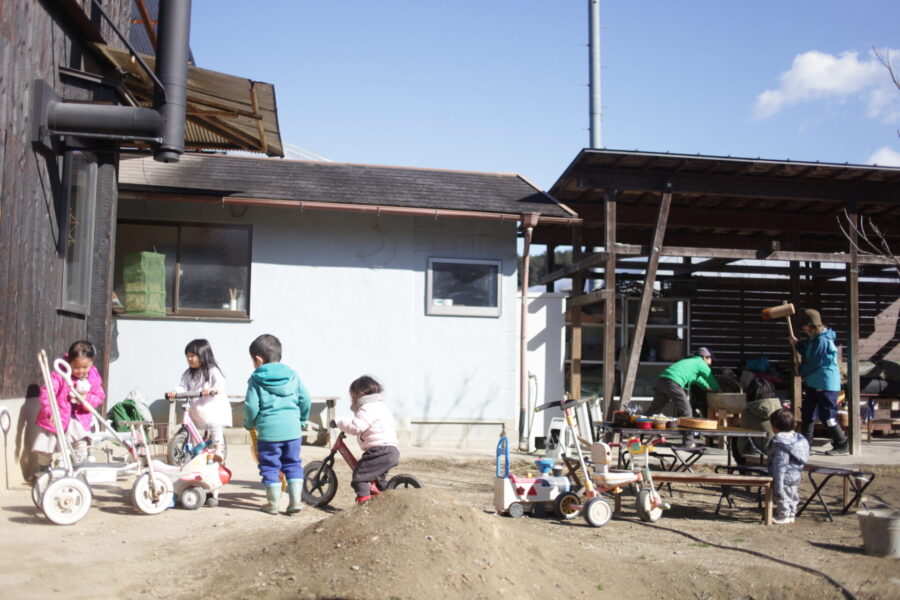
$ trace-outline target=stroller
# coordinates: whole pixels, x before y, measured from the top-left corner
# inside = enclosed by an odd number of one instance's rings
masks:
[[[145,421],[127,421],[130,433],[124,436],[111,427],[94,408],[90,406],[72,384],[70,364],[58,358],[54,363],[54,368],[74,392],[77,400],[87,409],[114,440],[128,451],[130,457],[124,462],[75,462],[72,447],[61,427],[59,410],[54,397],[50,403],[52,420],[61,457],[60,461],[38,475],[32,487],[32,501],[51,522],[62,525],[74,524],[86,515],[92,500],[91,485],[116,483],[120,476],[136,475],[131,492],[133,506],[139,512],[145,514],[159,514],[172,504],[174,491],[172,481],[158,469],[164,464],[150,458]],[[46,352],[42,349],[37,355],[46,389],[53,391],[53,386]]]

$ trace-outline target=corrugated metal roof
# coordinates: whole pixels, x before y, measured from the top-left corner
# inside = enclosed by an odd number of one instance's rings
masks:
[[[284,152],[279,130],[274,85],[196,67],[190,65],[188,74],[187,113],[185,144],[189,149],[236,149],[262,153],[271,156],[283,156]],[[149,77],[127,51],[96,43],[97,50],[119,70],[125,86],[145,106],[151,106],[153,84]],[[148,55],[140,55],[150,69],[155,69],[155,59]]]
[[[120,189],[179,194],[197,194],[269,199],[315,202],[522,214],[534,211],[546,217],[574,218],[574,214],[519,175],[380,166],[311,161],[279,160],[245,157],[185,154],[179,163],[159,163],[148,157],[121,158],[119,180]]]

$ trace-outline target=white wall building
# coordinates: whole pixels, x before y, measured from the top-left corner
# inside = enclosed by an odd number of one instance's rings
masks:
[[[355,377],[369,372],[385,384],[390,404],[412,444],[466,446],[495,443],[502,423],[514,439],[519,406],[519,299],[517,291],[516,216],[536,212],[557,223],[574,215],[518,176],[209,156],[186,156],[178,166],[145,159],[122,160],[114,290],[123,306],[128,304],[122,277],[122,256],[138,251],[156,251],[166,255],[166,315],[151,317],[133,314],[126,305],[116,317],[108,393],[111,403],[124,398],[132,388],[140,388],[149,399],[159,399],[176,384],[186,366],[183,349],[194,338],[208,338],[228,381],[228,395],[243,395],[251,369],[248,344],[260,333],[274,333],[284,344],[283,361],[296,370],[314,397],[338,396],[338,414],[348,413],[347,387]],[[547,391],[551,398],[561,394],[561,340],[556,340],[559,366],[550,378],[560,389]],[[164,401],[152,407],[157,415],[165,412]]]

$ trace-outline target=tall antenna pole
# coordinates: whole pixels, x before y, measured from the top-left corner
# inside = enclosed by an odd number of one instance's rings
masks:
[[[589,81],[590,95],[590,148],[601,148],[601,142],[601,61],[600,38],[600,0],[588,0],[589,10],[589,63],[590,77]]]

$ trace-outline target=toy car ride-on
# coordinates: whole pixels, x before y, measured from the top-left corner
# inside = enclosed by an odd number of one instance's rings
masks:
[[[494,496],[494,506],[497,513],[517,518],[528,512],[534,516],[542,516],[551,510],[560,494],[571,492],[571,483],[567,477],[553,476],[546,472],[537,477],[520,477],[510,473],[509,463],[510,459],[508,438],[503,436],[498,444],[496,459],[496,474]],[[541,467],[540,461],[536,461],[536,466]]]

